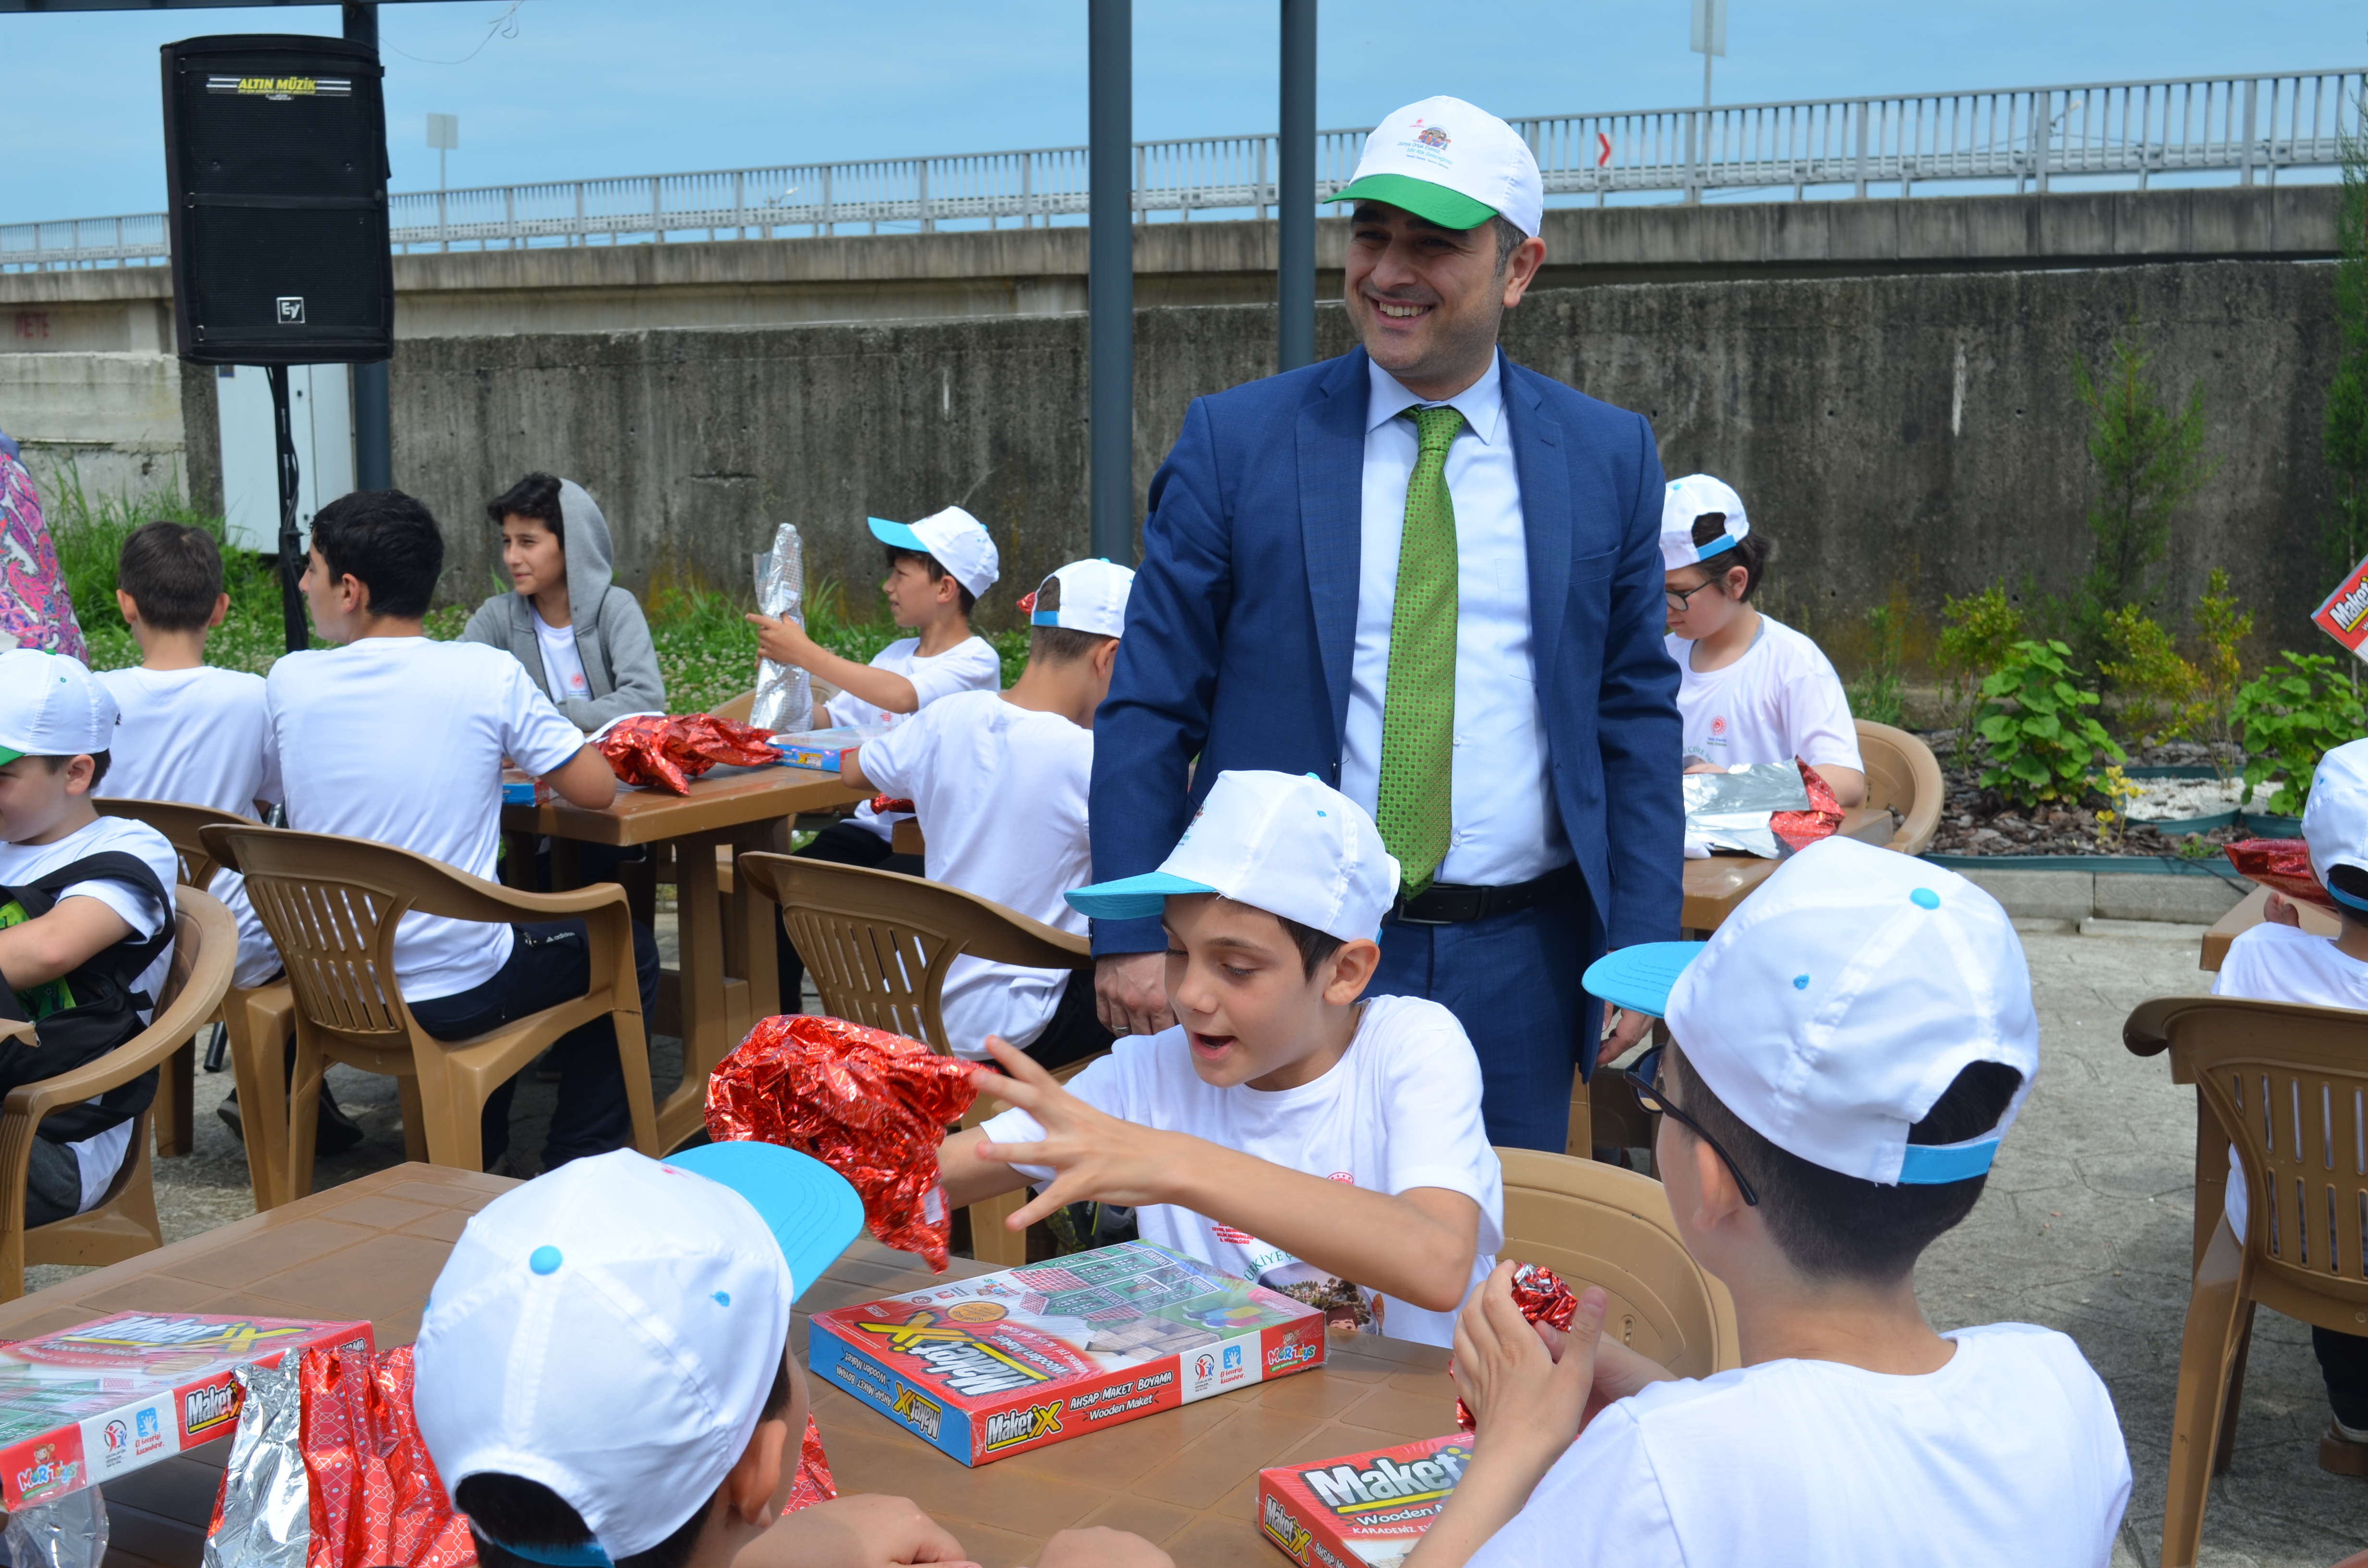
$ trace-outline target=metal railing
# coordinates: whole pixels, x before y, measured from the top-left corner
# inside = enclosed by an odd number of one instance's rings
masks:
[[[1511,120],[1536,152],[1550,204],[1664,194],[1697,202],[1712,192],[1771,191],[1804,200],[1813,189],[1863,199],[1952,182],[1986,181],[2044,192],[2064,177],[2134,179],[2139,189],[2159,176],[2224,175],[2243,185],[2274,181],[2280,171],[2336,167],[2345,135],[2358,136],[2368,72],[2352,70],[2098,84],[1531,118]],[[967,223],[1039,225],[1087,213],[1087,148],[1072,147],[936,157],[810,165],[397,194],[391,199],[392,242],[399,252],[668,239],[772,237]],[[1277,199],[1272,135],[1249,135],[1136,143],[1133,205],[1138,219],[1269,216]],[[0,270],[163,261],[168,251],[163,215],[0,226]],[[1353,129],[1318,134],[1316,191],[1321,204],[1349,183],[1367,132]]]

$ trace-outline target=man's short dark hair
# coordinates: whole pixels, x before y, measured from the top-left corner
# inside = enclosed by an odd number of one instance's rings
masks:
[[[1497,244],[1497,270],[1500,275],[1507,269],[1510,256],[1528,237],[1509,220],[1499,214],[1492,216],[1489,222]]]
[[[94,762],[93,775],[89,788],[95,790],[104,779],[111,765],[111,753],[106,749],[93,753],[39,756],[33,759],[41,762],[49,772],[54,775],[63,771],[70,763],[74,755],[90,755]]]
[[[441,570],[444,547],[438,523],[424,504],[399,490],[351,493],[324,506],[313,518],[311,542],[326,565],[332,583],[349,574],[370,590],[369,614],[413,620],[427,614]]]
[[[887,568],[892,574],[901,560],[910,559],[922,564],[932,585],[949,576],[946,567],[931,554],[894,545],[883,546],[886,552]],[[956,582],[962,613],[967,619],[974,608],[975,597],[969,588]]]
[[[1108,635],[1059,626],[1031,626],[1030,631],[1030,663],[1041,662],[1050,665],[1064,665],[1091,656],[1099,646],[1118,640]]]
[[[1696,1120],[1744,1174],[1759,1198],[1759,1209],[1775,1243],[1793,1268],[1808,1278],[1889,1286],[1908,1276],[1925,1248],[1968,1216],[1985,1187],[1987,1174],[1953,1183],[1883,1185],[1835,1172],[1779,1148],[1736,1117],[1685,1062],[1681,1045],[1668,1051],[1662,1072],[1674,1079],[1677,1105]],[[1983,1062],[1967,1065],[1907,1135],[1910,1145],[1947,1145],[1977,1138],[1995,1128],[2021,1083],[2021,1073],[2002,1063]]]
[[[549,472],[532,472],[486,505],[487,517],[497,528],[513,515],[541,521],[564,547],[564,507],[560,496],[561,480]]]
[[[1736,597],[1738,602],[1748,601],[1757,588],[1774,552],[1773,540],[1758,528],[1718,554],[1695,563],[1705,574],[1705,583],[1719,583],[1732,567],[1742,566],[1746,572],[1746,583]],[[1723,511],[1699,515],[1692,525],[1692,539],[1697,548],[1715,541],[1725,535],[1726,517]]]
[[[142,623],[161,632],[205,630],[224,584],[220,551],[212,536],[204,529],[161,519],[142,525],[127,536],[119,554],[117,585],[133,599]]]
[[[507,1473],[484,1472],[465,1478],[455,1490],[454,1502],[471,1521],[481,1568],[538,1568],[541,1566],[494,1544],[488,1535],[530,1549],[580,1547],[593,1542],[593,1534],[575,1509],[541,1483]],[[617,1560],[613,1568],[684,1568],[722,1491],[721,1485],[677,1529],[653,1548]],[[785,1348],[760,1419],[780,1418],[791,1400]],[[792,1432],[783,1454],[785,1467],[799,1463],[801,1434]]]

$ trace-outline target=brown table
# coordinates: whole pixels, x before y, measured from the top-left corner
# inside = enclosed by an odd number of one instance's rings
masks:
[[[2220,968],[2231,943],[2239,933],[2261,923],[2265,915],[2266,902],[2272,889],[2260,885],[2208,928],[2202,938],[2199,968],[2213,972]],[[2340,926],[2335,915],[2306,902],[2295,898],[2288,901],[2296,909],[2303,931],[2331,938],[2340,935]]]
[[[691,781],[687,797],[650,789],[622,790],[610,808],[590,812],[561,802],[503,807],[503,831],[549,835],[554,842],[554,885],[575,886],[574,845],[675,846],[680,960],[665,999],[677,1009],[685,1062],[683,1082],[656,1109],[660,1146],[671,1149],[702,1125],[707,1076],[758,1020],[780,1010],[772,916],[761,897],[737,878],[732,890],[733,917],[727,920],[719,890],[716,846],[740,850],[778,847],[775,830],[801,812],[824,812],[870,797],[820,770],[775,767],[724,772]]]
[[[971,1471],[817,1379],[809,1384],[837,1483],[843,1492],[888,1491],[909,1496],[942,1522],[986,1568],[1025,1563],[1049,1535],[1076,1525],[1108,1524],[1158,1540],[1184,1568],[1278,1563],[1256,1528],[1253,1503],[1259,1468],[1343,1455],[1454,1430],[1445,1350],[1366,1335],[1334,1334],[1326,1368],[1235,1392]],[[396,1166],[0,1306],[0,1341],[25,1338],[129,1307],[371,1320],[381,1350],[415,1337],[425,1295],[468,1217],[514,1183],[505,1178],[418,1165]],[[195,1568],[228,1447],[226,1437],[108,1484],[111,1568]],[[931,1278],[910,1256],[883,1248],[863,1237],[805,1293],[799,1315],[917,1288]],[[989,1267],[957,1257],[949,1277],[991,1272]]]
[[[1723,854],[1684,862],[1681,925],[1687,933],[1706,936],[1719,926],[1775,869],[1781,861],[1749,856]],[[1860,807],[1847,810],[1838,834],[1882,846],[1889,844],[1896,826],[1889,812]]]

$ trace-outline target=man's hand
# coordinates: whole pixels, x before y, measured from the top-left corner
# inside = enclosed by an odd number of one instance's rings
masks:
[[[985,1047],[1005,1072],[999,1076],[981,1067],[973,1076],[981,1093],[1028,1111],[1044,1131],[1043,1141],[1030,1143],[977,1142],[974,1157],[1022,1166],[1053,1167],[1056,1178],[1005,1222],[1016,1233],[1074,1201],[1100,1200],[1133,1206],[1170,1200],[1162,1176],[1175,1165],[1161,1155],[1171,1136],[1108,1115],[1069,1091],[1025,1052],[991,1035]]]
[[[787,1516],[738,1554],[733,1568],[900,1568],[918,1564],[939,1564],[952,1568],[978,1568],[956,1540],[907,1498],[880,1494],[858,1494],[825,1502]]]
[[[1065,1530],[1052,1538],[1036,1560],[1036,1568],[1174,1568],[1174,1560],[1167,1553],[1137,1535],[1101,1527]]]
[[[1604,1004],[1604,1025],[1610,1031],[1600,1042],[1597,1056],[1598,1064],[1605,1064],[1613,1062],[1632,1049],[1648,1033],[1654,1021],[1650,1016],[1632,1011],[1622,1011],[1608,1002]]]
[[[817,646],[801,624],[787,617],[770,617],[758,613],[748,613],[743,619],[757,629],[759,651],[764,658],[781,665],[810,668]]]
[[[1166,988],[1166,954],[1162,952],[1103,955],[1096,960],[1095,983],[1098,1015],[1103,1027],[1115,1035],[1151,1035],[1170,1027],[1176,1022],[1167,1002]]]

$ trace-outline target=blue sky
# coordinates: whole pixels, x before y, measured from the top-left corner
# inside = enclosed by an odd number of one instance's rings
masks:
[[[433,188],[437,156],[424,145],[427,112],[459,113],[462,143],[450,166],[454,186],[1083,142],[1087,122],[1084,0],[1006,0],[826,6],[763,0],[521,0],[506,37],[488,25],[512,9],[507,0],[452,0],[381,7],[395,189]],[[2368,8],[2342,0],[1977,0],[1948,6],[1879,0],[1731,0],[1729,54],[1716,64],[1717,98],[1737,101],[2368,64]],[[1399,103],[1446,91],[1511,115],[1698,103],[1702,62],[1687,49],[1689,0],[1461,0],[1428,6],[1325,3],[1319,41],[1319,124],[1367,125]],[[156,47],[175,38],[245,30],[336,31],[337,12],[328,7],[0,16],[8,86],[0,96],[0,222],[158,210],[164,205]],[[1268,131],[1275,121],[1276,19],[1273,0],[1171,0],[1135,7],[1135,129],[1143,138]]]

